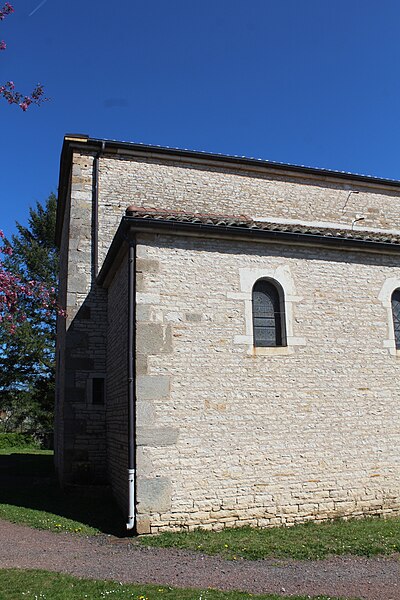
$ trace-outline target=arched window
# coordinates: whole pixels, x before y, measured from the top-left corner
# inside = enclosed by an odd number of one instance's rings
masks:
[[[394,328],[394,334],[396,349],[400,350],[400,289],[397,289],[393,292],[391,302],[392,308],[392,312]]]
[[[260,279],[253,285],[252,296],[253,322],[253,338],[255,347],[269,347],[286,346],[286,333],[284,307],[284,294],[282,288],[278,282],[273,281],[266,279]]]

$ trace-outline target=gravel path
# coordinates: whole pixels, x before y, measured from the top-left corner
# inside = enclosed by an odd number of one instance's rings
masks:
[[[0,568],[36,568],[65,573],[87,578],[110,579],[125,582],[150,583],[180,587],[199,588],[215,588],[223,590],[241,590],[253,593],[267,593],[325,595],[361,598],[367,600],[400,600],[400,561],[398,556],[390,557],[364,558],[347,556],[315,561],[274,560],[248,561],[243,560],[235,562],[191,552],[169,549],[145,548],[127,540],[103,536],[88,538],[37,530],[0,520]]]

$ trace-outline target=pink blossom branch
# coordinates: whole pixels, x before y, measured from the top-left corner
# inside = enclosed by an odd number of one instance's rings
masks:
[[[4,85],[0,86],[0,96],[3,96],[9,104],[18,104],[23,111],[25,112],[30,105],[33,104],[39,105],[48,99],[43,97],[44,91],[41,84],[37,84],[30,96],[25,96],[19,92],[15,91],[15,87],[14,82],[10,81]]]
[[[34,280],[28,281],[23,281],[20,277],[9,272],[0,259],[0,324],[5,324],[9,326],[11,333],[14,333],[16,329],[16,323],[25,321],[27,317],[22,308],[23,302],[27,300],[33,300],[37,308],[45,311],[45,315],[48,316],[55,310],[58,315],[65,317],[67,312],[58,306],[56,299],[56,293],[54,288],[48,288],[42,283]],[[0,229],[0,238],[4,243],[0,248],[0,253],[10,257],[13,252],[11,246],[4,242],[4,238],[4,234]]]
[[[0,86],[0,98],[1,96],[10,104],[16,104],[25,112],[31,104],[39,105],[48,99],[44,97],[43,85],[39,84],[38,83],[30,95],[25,95],[19,92],[15,91],[15,87],[14,82],[9,81]],[[7,2],[0,11],[0,21],[4,20],[4,18],[14,12],[12,5]],[[6,50],[6,42],[3,40],[0,41],[0,51]]]
[[[14,11],[14,9],[10,3],[6,2],[2,9],[0,9],[0,21],[4,20],[6,16],[7,16],[13,13]]]

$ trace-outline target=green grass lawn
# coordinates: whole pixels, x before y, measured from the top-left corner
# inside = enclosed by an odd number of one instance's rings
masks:
[[[55,476],[52,451],[23,447],[12,447],[0,449],[0,518],[40,529],[49,529],[55,531],[64,531],[87,535],[95,535],[101,532],[121,535],[125,533],[123,519],[117,507],[111,498],[86,495],[73,491],[65,492],[60,489]]]
[[[206,554],[219,554],[231,560],[246,559],[255,560],[269,557],[301,559],[321,559],[331,555],[340,555],[349,554],[366,556],[394,554],[400,551],[400,518],[386,519],[370,518],[361,520],[339,521],[323,524],[310,523],[284,528],[257,529],[248,527],[228,529],[218,532],[198,530],[193,532],[173,533],[163,533],[159,535],[139,538],[141,544],[149,546],[182,548],[202,552]]]
[[[0,600],[19,600],[23,598],[56,600],[83,599],[87,598],[92,600],[104,598],[142,600],[250,600],[282,600],[283,596],[271,595],[259,595],[237,592],[224,592],[213,590],[199,590],[179,589],[161,585],[121,584],[117,582],[89,580],[44,571],[7,569],[8,570],[0,570]],[[309,596],[290,596],[291,600],[310,600]],[[317,596],[311,600],[336,600],[332,597]]]
[[[20,454],[29,454],[46,456],[53,456],[54,452],[51,450],[44,450],[33,447],[26,446],[28,447],[18,447],[16,448],[12,447],[0,448],[0,455]]]

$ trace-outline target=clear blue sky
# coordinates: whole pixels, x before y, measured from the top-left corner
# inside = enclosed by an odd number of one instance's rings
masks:
[[[1,100],[1,209],[0,228],[11,234],[15,220],[26,222],[29,206],[56,190],[61,143],[65,132],[78,132],[100,137],[240,155],[400,179],[399,151],[400,85],[400,3],[395,0],[279,0],[154,0],[86,1],[47,0],[36,11],[42,0],[14,0],[15,13],[0,23],[0,39],[7,41],[7,50],[0,54],[0,83],[12,78],[20,91],[28,91],[40,81],[51,99],[40,108],[32,107],[25,113]]]

